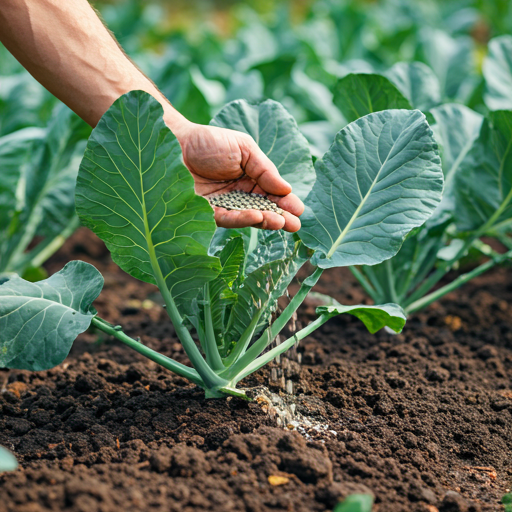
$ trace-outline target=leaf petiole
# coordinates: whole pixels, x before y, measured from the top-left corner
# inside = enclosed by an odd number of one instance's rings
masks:
[[[213,324],[209,283],[205,283],[204,288],[205,301],[204,310],[205,321],[204,344],[205,355],[207,363],[214,371],[219,372],[225,369],[225,366],[220,356],[218,348]]]
[[[230,379],[236,376],[256,359],[276,337],[286,325],[306,297],[309,292],[318,281],[324,270],[317,267],[313,273],[303,281],[299,290],[278,318],[273,322],[272,326],[268,327],[263,333],[252,345],[240,359],[224,372],[220,374],[223,377]]]
[[[114,337],[137,352],[167,369],[176,373],[181,376],[186,378],[203,388],[206,386],[197,371],[155,351],[127,335],[121,330],[117,329],[102,318],[95,316],[90,323],[103,332]]]

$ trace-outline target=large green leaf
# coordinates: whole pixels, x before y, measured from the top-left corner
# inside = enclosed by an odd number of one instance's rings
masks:
[[[470,37],[466,36],[453,37],[439,29],[426,28],[421,31],[421,51],[426,61],[433,70],[440,82],[441,94],[443,98],[453,98],[464,99],[466,92],[464,88],[474,73],[475,67],[473,55],[474,47],[474,42]]]
[[[490,113],[488,119],[484,120],[478,138],[460,165],[460,169],[455,179],[455,191],[457,215],[456,219],[458,228],[464,231],[479,229],[485,227],[485,231],[501,223],[510,223],[512,216],[512,111],[495,111]]]
[[[454,182],[462,162],[472,146],[474,141],[478,136],[482,122],[483,116],[463,105],[455,104],[447,104],[434,108],[431,112],[436,122],[433,128],[436,139],[440,145],[445,183],[442,201],[429,221],[429,224],[444,222],[452,215],[455,209]]]
[[[410,109],[411,106],[409,102],[396,87],[385,76],[374,74],[350,74],[339,80],[335,88],[333,102],[340,109],[345,117],[349,122],[354,121],[370,113],[376,112],[389,109]]]
[[[14,455],[6,449],[0,445],[0,473],[9,471],[13,471],[17,469],[18,465],[17,461]]]
[[[327,315],[331,317],[346,313],[355,316],[363,322],[369,332],[373,334],[384,327],[388,327],[397,333],[401,332],[407,319],[406,315],[402,308],[396,304],[393,303],[380,305],[343,305],[339,304],[327,306],[319,306],[316,311],[318,315]]]
[[[391,257],[398,251],[406,234],[413,228],[423,224],[440,202],[443,184],[443,178],[437,146],[424,115],[420,111],[390,110],[367,115],[352,123],[338,133],[333,144],[324,157],[316,162],[317,180],[305,203],[307,209],[301,218],[302,226],[299,235],[307,246],[316,251],[311,262],[323,268],[363,264],[373,265]]]
[[[280,103],[270,100],[254,105],[242,100],[236,100],[225,106],[214,118],[211,122],[212,125],[218,126],[243,132],[251,135],[262,150],[276,166],[282,176],[292,185],[294,193],[303,199],[307,196],[315,180],[313,164],[308,142],[300,132],[294,119]]]
[[[31,370],[35,371],[53,368],[65,359],[76,337],[88,328],[97,311],[91,305],[103,288],[103,277],[92,265],[79,261],[74,261],[67,264],[62,270],[43,281],[31,284],[16,275],[0,286],[0,367]]]
[[[8,227],[17,210],[19,211],[23,206],[23,200],[21,194],[23,183],[20,186],[20,181],[24,175],[24,168],[30,164],[31,160],[37,152],[46,133],[46,130],[39,128],[26,128],[0,138],[0,167],[1,171],[0,190],[0,232],[3,238],[7,236],[4,232]]]
[[[8,151],[12,143],[11,152],[19,151],[16,158],[6,162],[6,176],[12,176],[12,180],[6,180],[6,194],[12,199],[4,202],[0,209],[2,228],[8,230],[8,236],[2,238],[0,250],[0,270],[21,273],[32,264],[32,259],[39,259],[53,247],[55,251],[77,225],[74,202],[74,189],[80,160],[90,128],[65,106],[61,105],[55,111],[48,128],[36,144],[24,151],[11,139],[15,134],[6,137],[6,143],[0,152]],[[33,241],[35,236],[40,237],[36,246],[27,254],[26,249]],[[16,133],[20,134],[40,131],[38,129],[26,129]],[[4,211],[8,218],[8,222],[3,224]],[[11,175],[10,171],[13,167],[17,169]]]
[[[430,110],[436,122],[433,130],[436,138],[440,144],[444,176],[445,176],[445,186],[452,175],[456,173],[462,161],[472,146],[474,141],[478,136],[483,119],[482,115],[463,105],[452,103],[448,103]]]
[[[425,111],[430,109],[441,102],[441,94],[439,80],[431,69],[423,63],[419,62],[398,62],[387,71],[385,75],[400,91],[408,100],[413,108]]]
[[[115,262],[130,275],[153,284],[161,275],[175,300],[181,301],[196,297],[198,288],[216,277],[220,270],[218,258],[208,256],[207,250],[215,229],[212,209],[207,200],[195,194],[193,178],[183,163],[179,143],[163,121],[163,108],[153,97],[143,91],[132,91],[119,98],[104,115],[91,135],[78,175],[76,197],[77,211],[83,223],[104,240]]]
[[[489,52],[483,64],[483,72],[485,80],[485,90],[484,99],[486,104],[490,110],[512,110],[512,36],[508,35],[504,35],[493,39],[489,42]]]

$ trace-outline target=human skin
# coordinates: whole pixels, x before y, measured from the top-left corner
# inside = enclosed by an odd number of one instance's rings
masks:
[[[179,113],[148,78],[129,59],[109,32],[87,0],[0,0],[0,41],[39,82],[89,124],[94,127],[104,113],[118,97],[132,90],[143,90],[155,97],[163,105],[165,122],[180,142],[184,161],[195,180],[196,192],[204,196],[220,191],[224,192],[235,188],[266,194],[284,210],[284,215],[253,210],[233,211],[215,207],[215,218],[217,225],[228,228],[249,226],[273,230],[282,229],[293,232],[300,228],[299,217],[305,209],[300,199],[291,192],[291,187],[279,174],[278,170],[250,136],[231,130],[192,123]]]

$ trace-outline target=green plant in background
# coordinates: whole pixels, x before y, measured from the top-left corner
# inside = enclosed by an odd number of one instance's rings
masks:
[[[281,101],[299,122],[300,129],[308,139],[314,158],[321,158],[328,149],[336,133],[349,122],[369,113],[392,108],[419,108],[433,125],[435,111],[451,100],[462,103],[483,114],[490,110],[512,108],[511,35],[502,35],[492,40],[483,67],[475,56],[483,54],[482,43],[472,32],[481,23],[497,27],[496,33],[505,33],[509,8],[492,9],[472,0],[461,2],[420,2],[412,8],[407,1],[384,1],[377,4],[321,0],[304,9],[304,14],[293,24],[289,13],[295,8],[285,2],[269,15],[256,13],[245,6],[225,11],[236,31],[225,40],[210,27],[192,28],[187,32],[164,27],[165,6],[131,0],[120,5],[101,6],[107,22],[128,52],[168,96],[175,106],[193,121],[206,123],[226,102],[239,98],[258,101],[268,97]],[[77,219],[70,216],[72,175],[87,129],[59,108],[55,113],[56,100],[29,76],[4,48],[0,46],[0,62],[3,75],[0,79],[0,163],[6,170],[0,182],[0,274],[20,273],[33,280],[44,276],[39,267],[73,230]],[[51,210],[52,219],[46,230],[47,213]],[[64,181],[70,186],[65,189],[54,185]],[[76,156],[69,156],[74,143],[76,147]],[[452,238],[444,236],[440,248]],[[482,66],[485,78],[479,74]]]
[[[251,133],[276,166],[306,200],[299,235],[253,230],[216,230],[209,201],[195,194],[193,179],[183,163],[179,144],[162,119],[162,107],[148,94],[135,90],[116,101],[92,132],[79,172],[76,193],[77,211],[83,223],[104,240],[115,262],[131,276],[158,285],[174,328],[194,368],[190,368],[156,352],[98,317],[91,305],[100,292],[104,281],[95,267],[75,260],[47,280],[32,284],[16,276],[0,286],[0,365],[8,368],[45,369],[59,364],[66,356],[76,336],[91,324],[151,359],[202,387],[208,397],[244,393],[236,389],[237,383],[291,347],[334,316],[345,313],[357,316],[372,333],[385,326],[399,333],[405,322],[404,312],[395,304],[344,306],[336,303],[319,308],[316,320],[273,349],[265,351],[283,329],[326,268],[363,264],[377,264],[395,255],[408,232],[424,223],[440,202],[443,179],[437,147],[426,119],[419,111],[391,110],[368,115],[340,130],[328,152],[313,167],[308,145],[291,116],[277,102],[267,102],[252,106],[242,101],[227,105],[212,123]],[[280,315],[272,322],[278,299],[308,259],[314,269]]]
[[[355,494],[353,495],[349,495],[344,501],[339,503],[334,509],[334,512],[371,512],[373,503],[373,496],[369,495],[359,494]]]
[[[504,507],[504,512],[512,512],[512,494],[509,493],[504,495],[501,501]]]
[[[74,190],[78,169],[85,147],[90,128],[66,107],[58,106],[46,128],[27,127],[0,137],[0,280],[5,279],[11,274],[16,273],[36,280],[45,276],[40,267],[63,243],[79,225],[74,206]]]
[[[0,446],[0,473],[9,471],[13,471],[17,469],[18,465],[17,461],[13,454],[6,449]]]
[[[512,257],[512,170],[511,141],[512,111],[500,110],[488,113],[485,117],[462,105],[448,103],[428,109],[427,115],[433,120],[433,128],[436,138],[441,145],[445,187],[441,204],[432,217],[424,226],[410,233],[397,255],[380,264],[372,266],[352,266],[351,270],[375,303],[392,302],[400,304],[408,315],[423,308],[495,266],[509,261]],[[413,101],[412,90],[416,95],[415,103],[425,103],[423,91],[427,91],[433,79],[425,73],[421,79],[416,75],[414,87],[405,87],[405,80],[398,81],[396,67],[387,74],[389,81],[383,76],[368,74],[351,74],[338,81],[334,101],[346,115],[354,119],[378,110],[400,106],[407,108],[407,101]],[[508,105],[507,91],[500,89],[496,81],[495,68],[500,66],[502,75],[512,74],[510,64],[508,70],[502,61],[508,47],[512,47],[512,39],[504,36],[492,42],[492,50],[484,64],[486,100],[490,106],[500,107]],[[457,268],[470,251],[475,255],[485,256],[488,260],[439,288],[434,289],[450,270]],[[508,249],[500,254],[482,241],[484,236],[498,238]],[[411,76],[412,65],[401,65],[401,76]],[[404,91],[403,97],[397,89]]]

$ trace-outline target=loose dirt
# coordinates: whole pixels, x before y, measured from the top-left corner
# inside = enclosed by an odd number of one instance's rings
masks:
[[[66,362],[47,372],[0,371],[0,443],[16,452],[22,469],[0,476],[0,512],[72,511],[77,512],[160,511],[200,512],[329,511],[348,493],[373,492],[378,512],[494,512],[502,509],[499,500],[511,485],[512,405],[512,278],[508,270],[498,269],[411,318],[402,335],[368,334],[357,320],[347,316],[333,319],[298,347],[303,364],[289,364],[285,377],[293,382],[296,411],[314,426],[314,433],[298,424],[293,432],[277,425],[264,400],[249,403],[238,399],[205,400],[199,389],[115,342],[90,331],[80,336]],[[152,286],[130,279],[112,263],[102,243],[86,230],[80,230],[47,265],[50,272],[58,271],[69,259],[83,259],[96,265],[105,274],[106,286],[95,307],[106,320],[122,324],[130,335],[139,336],[150,346],[183,362],[187,360]],[[348,272],[336,270],[326,272],[316,289],[348,304],[366,299]],[[268,386],[277,395],[283,392],[267,367],[246,381],[246,386]],[[298,321],[303,323],[314,317],[313,303],[300,309]]]

